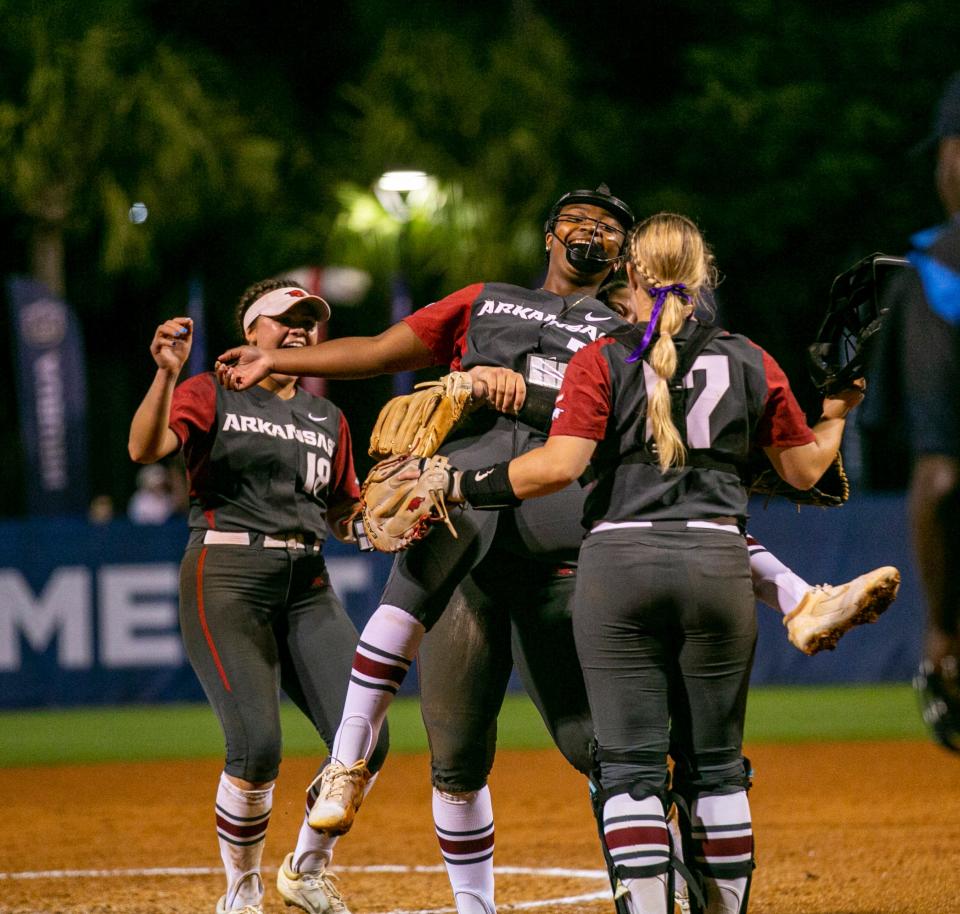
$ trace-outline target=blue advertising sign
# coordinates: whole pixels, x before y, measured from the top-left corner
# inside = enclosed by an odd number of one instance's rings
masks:
[[[0,522],[0,708],[203,700],[202,692],[185,656],[178,628],[178,570],[188,533],[182,517],[158,526],[137,526],[125,519],[98,526],[80,518],[36,519]],[[833,684],[908,680],[917,667],[925,624],[919,580],[909,550],[905,497],[899,495],[856,499],[840,510],[806,509],[800,514],[788,503],[757,509],[749,524],[752,534],[811,584],[827,581],[840,584],[878,565],[898,565],[904,578],[898,599],[876,623],[846,634],[836,649],[809,658],[788,643],[780,611],[758,604],[759,637],[753,674],[754,684]],[[332,585],[359,631],[376,608],[392,563],[390,555],[358,552],[355,547],[328,540],[324,551]],[[416,693],[417,679],[412,673],[404,680],[403,693]],[[441,528],[430,535],[447,535]]]
[[[81,326],[69,305],[33,279],[14,277],[8,284],[13,321],[14,354],[22,441],[26,463],[26,500],[29,514],[36,515],[86,514],[88,502],[88,479],[86,370]]]

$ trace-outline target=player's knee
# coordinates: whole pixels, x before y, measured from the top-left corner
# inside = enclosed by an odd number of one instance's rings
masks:
[[[225,770],[228,774],[255,783],[260,783],[275,780],[279,772],[281,757],[281,747],[279,739],[264,739],[247,744],[242,750],[236,751],[231,746],[226,761]]]
[[[489,720],[483,716],[425,715],[424,715],[431,753],[431,775],[433,786],[444,792],[463,793],[479,790],[485,785],[494,761],[496,745],[496,726],[495,717]]]
[[[752,770],[749,759],[741,755],[729,755],[725,758],[719,757],[706,763],[702,762],[695,766],[682,756],[675,755],[675,765],[673,775],[673,790],[690,806],[698,797],[710,795],[719,796],[750,790],[752,782]]]
[[[431,777],[433,786],[440,792],[450,794],[462,794],[471,793],[481,789],[486,785],[488,776],[492,766],[492,757],[488,758],[484,752],[472,751],[445,755],[435,753],[432,758],[431,767]]]
[[[592,733],[592,725],[579,720],[575,720],[568,723],[559,725],[553,734],[555,744],[569,763],[582,774],[589,778],[595,771],[594,744]]]
[[[611,750],[600,747],[595,752],[596,764],[599,770],[600,780],[605,793],[637,792],[635,799],[661,792],[665,792],[668,774],[663,753],[651,750],[634,749],[628,750]]]

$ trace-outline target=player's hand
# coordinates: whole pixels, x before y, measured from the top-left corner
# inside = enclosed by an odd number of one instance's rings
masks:
[[[224,388],[238,391],[247,389],[257,384],[271,373],[273,369],[272,361],[267,352],[252,346],[239,346],[226,351],[217,358],[215,370],[218,381]]]
[[[827,419],[844,419],[849,412],[862,402],[865,396],[866,384],[866,378],[860,378],[851,382],[851,387],[836,392],[826,397],[823,402],[822,418]]]
[[[157,328],[150,346],[151,355],[159,368],[177,377],[188,359],[192,344],[193,321],[187,317],[175,317],[166,321]]]
[[[476,399],[485,400],[498,411],[511,414],[517,414],[524,403],[526,392],[524,377],[519,373],[503,367],[493,366],[477,366],[468,371],[473,381],[473,395]]]

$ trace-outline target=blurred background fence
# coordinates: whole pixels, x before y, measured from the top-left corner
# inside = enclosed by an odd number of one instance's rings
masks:
[[[0,708],[13,708],[203,700],[202,692],[184,656],[177,625],[177,568],[186,539],[184,522],[178,518],[161,525],[140,526],[124,519],[96,525],[80,519],[31,519],[0,522]],[[750,532],[810,582],[842,582],[876,565],[895,564],[904,572],[900,598],[877,624],[850,632],[834,652],[807,658],[788,644],[779,613],[762,606],[757,610],[761,626],[753,682],[761,684],[861,683],[908,680],[918,662],[923,619],[919,589],[909,552],[904,498],[898,494],[857,497],[840,510],[796,509],[787,504],[755,505]],[[359,629],[374,610],[391,564],[388,556],[362,553],[334,541],[325,548],[332,582]],[[409,676],[403,690],[415,691],[416,679]]]

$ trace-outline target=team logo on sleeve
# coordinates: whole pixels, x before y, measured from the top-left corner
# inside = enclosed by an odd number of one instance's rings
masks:
[[[564,393],[560,393],[557,398],[555,402],[555,407],[552,414],[552,421],[555,421],[563,414],[564,410],[560,405],[560,404],[564,397]]]

